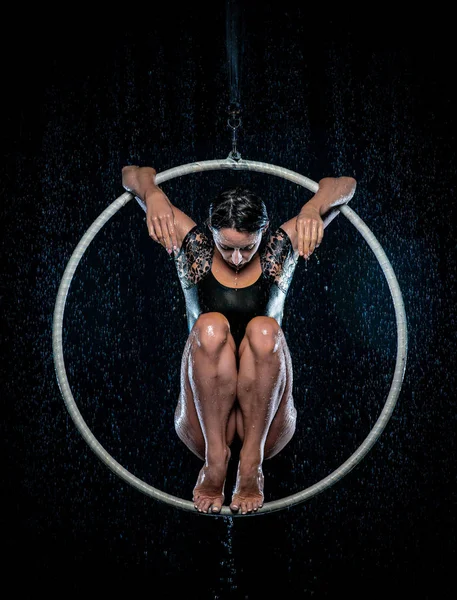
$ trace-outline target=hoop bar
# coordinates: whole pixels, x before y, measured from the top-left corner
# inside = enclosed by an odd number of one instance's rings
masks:
[[[374,426],[357,450],[339,467],[320,481],[300,492],[278,500],[265,503],[257,512],[246,515],[232,512],[228,506],[223,506],[220,513],[198,513],[191,502],[166,493],[144,482],[129,472],[110,455],[97,440],[85,422],[75,402],[67,377],[64,360],[62,334],[65,305],[70,285],[77,267],[84,253],[99,231],[109,220],[116,213],[134,197],[131,193],[125,192],[103,211],[82,237],[66,266],[59,288],[54,309],[52,335],[54,365],[59,387],[68,411],[78,430],[91,449],[112,472],[143,493],[178,508],[207,516],[252,516],[274,512],[301,503],[336,483],[358,464],[373,446],[384,429],[393,411],[400,392],[406,366],[407,346],[407,331],[406,318],[402,296],[395,274],[385,253],[373,234],[359,216],[346,205],[338,206],[325,220],[326,225],[341,211],[356,228],[368,244],[375,255],[385,275],[391,294],[395,310],[397,329],[397,354],[395,370],[389,393],[383,409]],[[227,169],[256,171],[281,177],[302,186],[315,193],[319,188],[317,183],[306,177],[290,170],[266,163],[252,161],[224,159],[190,163],[167,170],[157,174],[156,179],[157,184],[188,174],[204,171]],[[144,203],[137,198],[144,209]]]
[[[167,170],[157,174],[155,183],[160,184],[171,179],[192,173],[210,170],[223,170],[227,169],[238,170],[247,170],[260,172],[277,176],[281,178],[286,179],[304,187],[315,193],[319,190],[319,185],[312,180],[291,170],[281,167],[262,162],[241,160],[237,161],[229,159],[220,159],[190,163]]]

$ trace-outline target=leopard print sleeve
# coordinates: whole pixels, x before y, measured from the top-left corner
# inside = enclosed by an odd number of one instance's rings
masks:
[[[206,276],[211,269],[214,247],[213,241],[204,233],[203,233],[197,225],[188,232],[183,240],[180,250],[174,259],[180,281],[183,289],[188,289],[194,286]]]
[[[291,241],[287,234],[283,229],[279,227],[271,235],[261,255],[261,264],[264,275],[268,278],[282,290],[286,294],[290,285],[298,259],[295,255]]]

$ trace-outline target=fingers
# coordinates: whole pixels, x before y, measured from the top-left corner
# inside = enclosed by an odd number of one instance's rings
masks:
[[[149,235],[154,241],[159,242],[159,240],[156,234],[155,229],[155,220],[151,217],[147,216],[147,226]]]
[[[168,222],[168,229],[170,237],[171,242],[171,246],[170,250],[173,251],[177,251],[178,247],[178,243],[176,229],[174,225],[174,216],[172,215]]]
[[[305,258],[308,259],[314,251],[320,244],[322,242],[324,229],[323,227],[323,223],[316,219],[308,218],[303,218],[301,219],[297,219],[298,247],[299,254]]]
[[[173,241],[173,237],[176,241],[175,229],[173,224],[172,215],[167,215],[159,218],[159,222],[163,236],[163,240],[161,240],[162,245],[166,248],[170,255],[173,251],[173,247],[176,247],[176,243]]]
[[[165,247],[170,255],[176,250],[178,246],[176,230],[173,219],[173,215],[169,214],[157,217],[148,217],[147,222],[149,234],[152,239]]]
[[[297,245],[299,253],[300,256],[304,256],[304,231],[305,227],[304,222],[300,219],[297,218],[297,223],[298,243]]]
[[[322,241],[324,233],[324,229],[323,222],[320,222],[318,228],[318,235],[317,239],[316,248],[322,243]]]

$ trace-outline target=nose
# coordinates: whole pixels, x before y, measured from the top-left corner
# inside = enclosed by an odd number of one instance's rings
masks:
[[[235,249],[232,255],[232,262],[236,265],[241,264],[239,263],[243,260],[242,259],[241,253],[239,249]]]

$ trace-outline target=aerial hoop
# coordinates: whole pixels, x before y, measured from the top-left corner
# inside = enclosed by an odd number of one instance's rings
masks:
[[[60,283],[54,310],[52,338],[54,363],[59,387],[69,413],[80,433],[93,452],[108,466],[112,472],[143,493],[157,500],[171,505],[177,508],[208,516],[242,516],[238,513],[233,513],[228,506],[223,506],[220,513],[200,513],[196,511],[193,502],[168,494],[146,483],[132,474],[116,461],[99,443],[85,422],[76,404],[67,378],[63,353],[62,329],[66,298],[76,269],[85,251],[99,231],[113,215],[135,197],[126,191],[104,210],[84,234],[69,260]],[[273,501],[265,503],[262,508],[243,517],[269,513],[299,504],[322,492],[340,480],[362,460],[378,439],[385,427],[395,407],[401,388],[406,367],[407,349],[407,329],[406,318],[402,296],[394,271],[383,249],[371,231],[355,212],[346,205],[340,205],[326,217],[326,225],[340,212],[354,225],[374,253],[385,276],[390,290],[395,312],[397,331],[397,353],[394,373],[387,399],[375,424],[363,442],[351,456],[336,469],[320,481],[298,493]],[[320,188],[317,183],[293,171],[266,163],[242,160],[223,159],[191,163],[173,168],[156,174],[156,183],[160,184],[171,179],[192,173],[210,170],[234,169],[256,171],[281,177],[304,187],[315,193]]]

